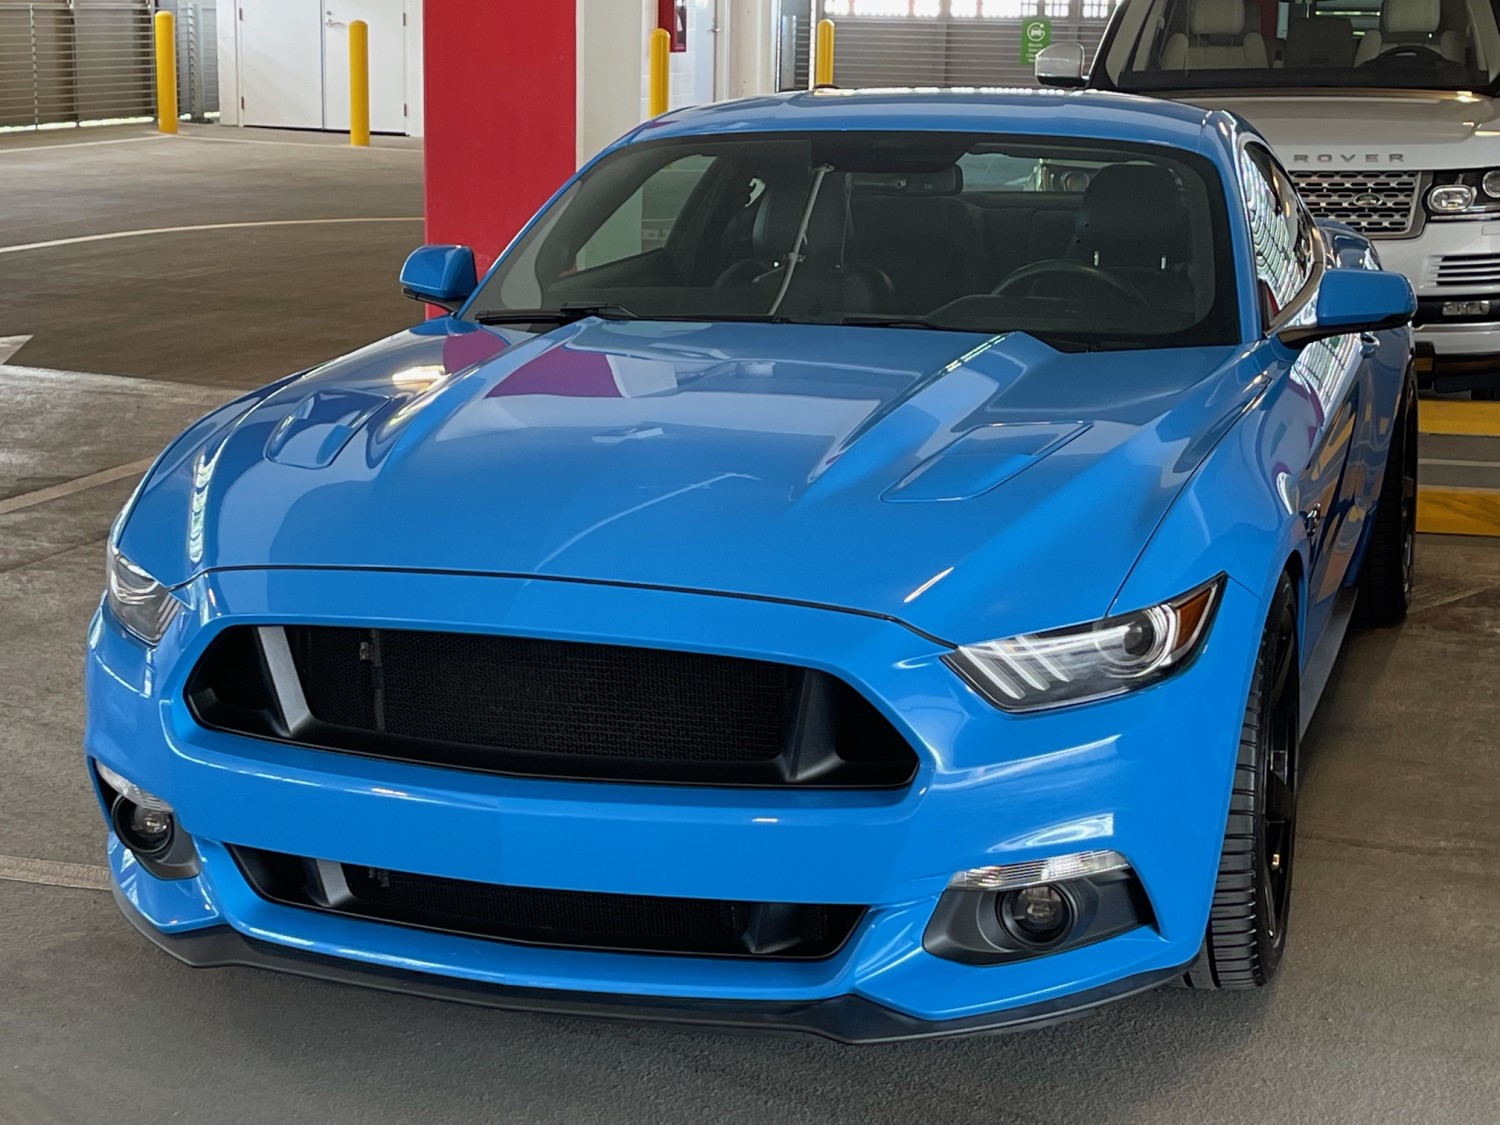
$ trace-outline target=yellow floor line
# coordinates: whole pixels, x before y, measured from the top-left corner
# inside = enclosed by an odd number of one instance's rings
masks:
[[[1419,404],[1419,428],[1423,433],[1489,436],[1500,436],[1500,402],[1474,402],[1431,400],[1422,400]]]
[[[1417,521],[1418,531],[1430,533],[1500,537],[1500,490],[1470,489],[1443,487],[1420,487],[1418,495]]]

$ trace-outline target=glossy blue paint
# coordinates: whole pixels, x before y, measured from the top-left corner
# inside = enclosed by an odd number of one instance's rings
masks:
[[[158,459],[115,529],[117,545],[189,606],[149,651],[100,611],[90,627],[85,752],[171,802],[198,844],[203,874],[171,884],[151,877],[112,839],[111,868],[130,902],[162,930],[225,924],[264,940],[362,961],[499,983],[648,995],[792,1000],[855,993],[923,1019],[998,1011],[1187,962],[1198,949],[1208,914],[1248,682],[1271,591],[1289,560],[1304,578],[1304,642],[1316,639],[1353,569],[1378,494],[1411,342],[1406,329],[1333,337],[1296,351],[1261,331],[1244,209],[1229,208],[1244,333],[1233,347],[1061,354],[1032,337],[818,325],[584,320],[537,335],[441,317],[237,400],[194,425]],[[411,627],[613,643],[779,660],[833,672],[862,692],[910,740],[922,763],[910,788],[892,791],[710,789],[493,777],[322,752],[208,731],[192,721],[182,694],[191,667],[221,629],[244,622]],[[363,923],[271,905],[255,896],[224,848],[233,844],[481,881],[603,892],[864,904],[871,910],[848,946],[825,962],[764,964],[520,947]],[[1221,114],[1109,95],[817,94],[711,106],[655,119],[622,143],[696,131],[917,128],[1075,134],[1187,148],[1212,159],[1232,192],[1241,125]],[[1027,716],[1001,713],[972,692],[940,659],[953,645],[1062,626],[1160,602],[1223,572],[1230,580],[1200,657],[1164,683],[1106,701]],[[1102,847],[1126,854],[1150,897],[1156,924],[1071,952],[986,968],[928,955],[920,936],[954,870]],[[1330,317],[1392,304],[1383,274],[1341,281],[1325,274]],[[1344,267],[1374,265],[1367,241],[1330,228],[1330,251]],[[1301,514],[1316,503],[1325,517],[1312,539]]]
[[[1355,331],[1384,327],[1393,321],[1408,320],[1416,313],[1417,301],[1410,282],[1404,275],[1360,268],[1341,268],[1328,271],[1321,282],[1316,303],[1316,320],[1319,328]]]
[[[409,255],[400,272],[399,280],[402,290],[415,297],[441,304],[453,305],[466,301],[478,283],[473,251],[467,246],[437,244],[421,246]]]

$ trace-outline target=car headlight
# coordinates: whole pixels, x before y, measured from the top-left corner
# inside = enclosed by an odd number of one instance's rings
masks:
[[[959,647],[943,659],[992,704],[1006,711],[1022,712],[1106,698],[1155,683],[1181,669],[1196,653],[1207,634],[1225,580],[1222,576],[1161,604],[1082,625]]]
[[[110,539],[107,549],[105,601],[110,613],[127,631],[150,646],[158,643],[176,614],[182,607],[182,603],[170,590],[123,556]]]

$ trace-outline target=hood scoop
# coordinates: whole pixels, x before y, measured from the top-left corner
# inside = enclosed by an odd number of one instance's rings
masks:
[[[915,469],[881,496],[889,502],[968,500],[995,488],[1058,449],[1089,428],[1082,422],[1058,423],[1000,423],[969,430],[919,464]]]
[[[393,400],[387,396],[347,389],[331,388],[316,390],[304,398],[275,428],[267,440],[266,459],[279,464],[307,468],[323,468],[329,466],[351,438],[382,408]]]

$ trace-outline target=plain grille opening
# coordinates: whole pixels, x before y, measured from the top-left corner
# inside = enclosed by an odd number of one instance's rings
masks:
[[[913,777],[918,761],[909,743],[862,694],[834,676],[785,664],[697,653],[478,634],[317,626],[240,627],[228,629],[211,645],[188,684],[188,701],[200,723],[212,728],[370,756],[518,776],[687,784],[856,788],[902,786]]]
[[[257,894],[275,903],[429,930],[508,942],[564,948],[777,960],[813,960],[833,956],[846,941],[864,913],[864,906],[772,903],[568,891],[490,884],[318,860],[233,846],[234,859]]]

